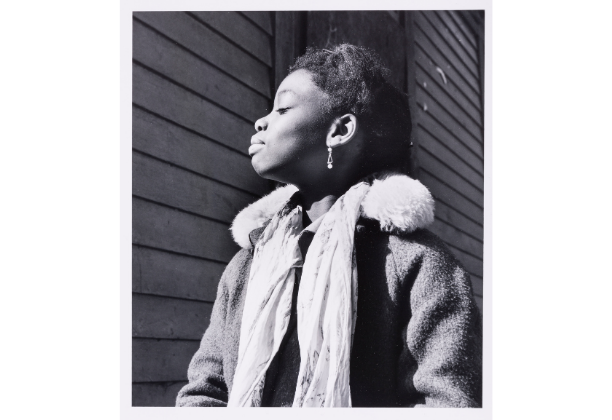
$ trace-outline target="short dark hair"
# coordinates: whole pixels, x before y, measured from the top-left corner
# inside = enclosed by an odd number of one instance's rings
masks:
[[[377,158],[381,160],[377,166],[390,167],[402,166],[409,159],[410,141],[412,125],[407,96],[388,81],[389,69],[384,66],[378,54],[367,48],[346,44],[341,44],[329,49],[315,49],[309,47],[304,55],[300,56],[290,68],[289,73],[302,69],[310,73],[314,83],[328,95],[327,112],[331,115],[354,114],[367,135],[366,152],[369,158]]]

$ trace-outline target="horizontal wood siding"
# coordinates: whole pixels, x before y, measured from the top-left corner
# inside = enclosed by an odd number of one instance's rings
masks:
[[[152,70],[168,78],[199,95],[212,101],[231,112],[248,119],[254,121],[266,111],[269,104],[269,98],[251,89],[225,73],[216,67],[202,60],[188,49],[180,48],[173,42],[156,31],[135,20],[133,29],[134,37],[134,60]]]
[[[254,131],[253,125],[248,120],[228,112],[212,102],[154,73],[135,63],[133,68],[134,88],[133,98],[134,104],[164,118],[198,133],[212,140],[232,148],[243,155],[247,155],[249,141]]]
[[[269,66],[263,63],[238,47],[230,40],[189,14],[181,12],[140,12],[134,14],[135,19],[150,26],[168,38],[192,52],[204,61],[213,65],[234,78],[238,81],[267,97],[271,97]]]
[[[229,262],[238,249],[237,245],[232,240],[228,231],[229,225],[188,213],[156,203],[151,202],[134,197],[133,202],[133,243],[139,245],[225,263]]]
[[[270,183],[258,177],[252,168],[247,152],[255,120],[268,112],[271,104],[273,65],[273,34],[271,12],[134,12],[133,31],[133,130],[132,134],[133,250],[132,277],[133,392],[132,405],[137,406],[173,406],[178,390],[186,383],[188,364],[208,326],[219,279],[226,265],[239,248],[232,240],[229,227],[237,212],[270,190]]]
[[[199,340],[170,340],[150,338],[132,338],[132,345],[133,358],[132,369],[132,381],[136,383],[153,382],[172,382],[185,381],[189,362],[199,347]]]
[[[273,34],[272,27],[272,13],[265,11],[243,11],[239,13],[251,21],[267,33],[271,35]]]
[[[218,282],[225,267],[224,263],[206,260],[200,258],[171,253],[161,250],[145,248],[134,244],[132,266],[133,291],[145,294],[175,297],[210,302],[214,302]]]
[[[174,166],[134,151],[133,156],[133,182],[132,189],[135,196],[159,203],[222,222],[231,223],[235,214],[254,200],[253,195]],[[152,183],[153,178],[156,182]]]
[[[170,382],[152,383],[148,382],[142,383],[134,383],[132,393],[132,406],[149,407],[155,407],[174,406],[178,392],[183,386],[187,384],[187,381],[180,381],[176,382]]]
[[[268,66],[272,66],[271,36],[257,26],[253,25],[243,16],[237,13],[229,12],[212,13],[208,12],[193,12],[192,15],[201,22],[213,29],[234,43],[237,47],[251,55]]]
[[[210,316],[212,308],[212,303],[140,294],[134,294],[132,300],[133,322],[133,337],[159,338],[170,339],[183,339],[200,340],[210,321]]]
[[[241,153],[235,153],[227,150],[227,146],[222,143],[212,141],[180,126],[174,122],[163,119],[140,108],[134,108],[133,113],[133,148],[139,152],[180,167],[205,177],[234,187],[247,193],[258,195],[262,195],[269,191],[269,183],[265,180],[256,175],[250,163],[250,157]]]
[[[466,21],[465,12],[433,11],[422,11],[412,13],[412,26],[414,41],[415,112],[417,147],[415,151],[419,178],[430,189],[436,200],[436,220],[430,229],[443,239],[470,274],[477,302],[482,310],[484,176],[483,110],[480,74],[481,64],[478,35]]]

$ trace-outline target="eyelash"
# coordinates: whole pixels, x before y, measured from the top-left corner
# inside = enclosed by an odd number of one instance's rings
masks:
[[[288,107],[284,108],[280,108],[275,111],[277,112],[281,115],[282,115],[290,108]]]

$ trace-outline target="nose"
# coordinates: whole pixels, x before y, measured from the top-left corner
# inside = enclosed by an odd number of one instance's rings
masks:
[[[263,131],[267,129],[267,122],[264,116],[256,121],[254,126],[257,132]]]

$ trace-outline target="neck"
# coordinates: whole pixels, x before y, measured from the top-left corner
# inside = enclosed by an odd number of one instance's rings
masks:
[[[327,212],[334,204],[338,197],[337,195],[327,195],[315,201],[309,200],[304,199],[304,208],[310,220],[314,221]]]
[[[299,190],[301,195],[303,207],[312,222],[327,212],[339,197],[340,197],[361,179],[367,175],[369,175],[361,172],[357,173],[351,173],[347,170],[338,170],[333,173],[325,173],[326,177],[323,179],[315,179],[312,177],[304,182],[292,182]]]
[[[340,196],[342,196],[355,183],[349,182],[339,182],[342,180],[338,178],[333,180],[328,180],[317,182],[311,179],[310,182],[298,183],[293,183],[300,191],[303,206],[311,220],[315,220],[319,216],[327,212]]]
[[[331,182],[323,183],[317,183],[316,185],[308,184],[297,185],[301,195],[303,207],[307,214],[310,220],[314,221],[329,210],[339,197],[343,195],[346,191],[356,183],[356,181],[339,182],[339,179],[336,179]]]

